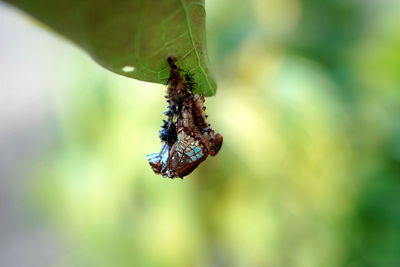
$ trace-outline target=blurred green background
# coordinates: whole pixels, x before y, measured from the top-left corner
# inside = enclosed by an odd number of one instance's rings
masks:
[[[218,96],[206,99],[207,111],[213,128],[224,135],[224,144],[218,156],[208,159],[192,174],[184,179],[163,179],[153,173],[144,156],[160,150],[158,132],[166,105],[163,86],[141,82],[115,75],[99,67],[81,51],[69,44],[49,51],[57,58],[54,73],[41,75],[41,79],[50,79],[54,89],[50,104],[51,123],[47,130],[50,144],[31,159],[28,183],[24,183],[20,199],[26,206],[24,218],[48,227],[61,245],[43,266],[121,267],[128,266],[180,266],[355,267],[400,267],[400,2],[392,1],[239,0],[210,0],[206,2],[208,49],[212,67],[218,83]],[[27,55],[36,52],[25,45]],[[16,67],[13,79],[19,79]]]

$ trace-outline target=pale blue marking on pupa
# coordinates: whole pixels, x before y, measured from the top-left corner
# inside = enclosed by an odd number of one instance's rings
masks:
[[[161,156],[161,161],[163,164],[164,165],[167,163],[169,155],[168,151],[165,151]]]
[[[194,149],[194,153],[195,151],[197,153],[202,151],[203,150],[199,147],[197,147]]]
[[[146,157],[148,161],[152,163],[156,163],[160,161],[161,159],[161,155],[160,157],[159,153],[153,153],[146,156]]]

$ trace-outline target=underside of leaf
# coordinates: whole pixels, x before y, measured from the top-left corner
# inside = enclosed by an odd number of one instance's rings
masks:
[[[6,0],[18,7],[83,48],[100,64],[106,68],[121,75],[145,81],[165,84],[169,75],[169,67],[166,59],[171,56],[175,57],[179,68],[190,73],[195,81],[195,93],[210,96],[214,95],[216,90],[216,84],[210,76],[206,51],[205,30],[205,13],[204,0],[136,0],[124,1],[102,0],[36,0]]]

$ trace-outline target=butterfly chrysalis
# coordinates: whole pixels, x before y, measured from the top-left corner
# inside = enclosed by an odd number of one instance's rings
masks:
[[[182,178],[190,173],[202,162],[210,155],[215,156],[222,146],[223,138],[221,134],[215,132],[206,121],[207,117],[204,104],[205,100],[204,96],[192,93],[195,84],[191,75],[187,72],[182,76],[183,71],[176,66],[174,57],[168,57],[168,63],[171,69],[167,85],[167,93],[166,97],[168,105],[168,109],[164,113],[168,118],[164,121],[159,136],[162,142],[161,152],[147,155],[149,163],[155,173],[170,178],[178,177]]]

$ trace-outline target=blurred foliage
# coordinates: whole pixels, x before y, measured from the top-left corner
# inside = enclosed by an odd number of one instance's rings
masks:
[[[224,145],[218,157],[209,159],[187,178],[171,180],[154,175],[143,156],[160,148],[157,134],[165,105],[162,86],[140,83],[105,72],[80,56],[71,57],[73,66],[60,101],[59,144],[44,162],[40,179],[36,184],[36,195],[68,242],[69,248],[59,266],[246,266],[351,267],[387,267],[400,266],[400,177],[400,87],[400,26],[398,19],[400,4],[395,1],[358,1],[264,0],[242,1],[223,0],[207,2],[209,49],[220,87],[218,97],[206,99],[212,126],[224,135]]]
[[[169,67],[167,63],[167,58],[173,56],[177,58],[179,67],[191,73],[197,85],[197,93],[212,96],[216,91],[216,85],[209,73],[205,36],[205,11],[204,0],[134,0],[124,1],[102,0],[35,0],[4,0],[20,8],[63,36],[69,39],[87,51],[99,64],[116,73],[144,81],[165,84],[169,77]]]

